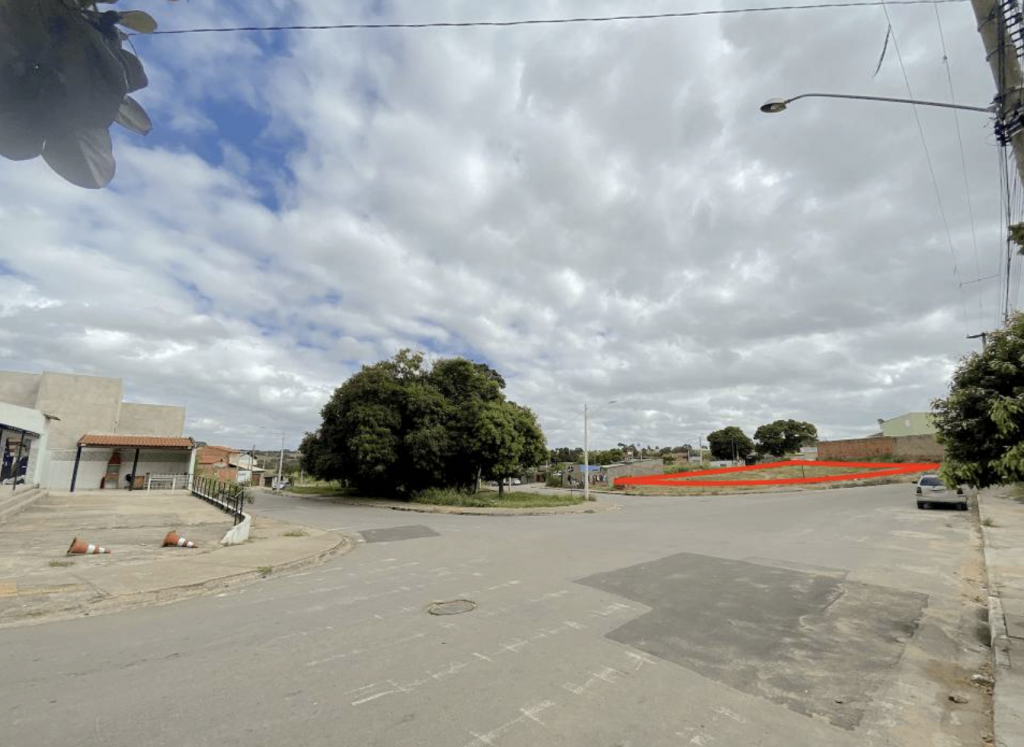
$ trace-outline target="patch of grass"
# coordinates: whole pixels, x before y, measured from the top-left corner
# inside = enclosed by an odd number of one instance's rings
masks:
[[[273,570],[273,566],[262,566],[257,568],[257,572],[263,577],[267,577],[272,574]]]
[[[988,527],[994,527],[998,526],[991,517],[985,517],[982,522],[983,526]]]
[[[70,567],[74,565],[74,562],[69,560],[52,560],[48,563],[50,567]]]
[[[294,486],[287,488],[285,492],[303,495],[322,495],[326,496],[343,495],[347,492],[347,489],[339,485],[333,485]]]
[[[307,531],[302,530],[292,530],[284,533],[282,536],[287,537],[304,537],[309,536]]]
[[[409,502],[420,504],[463,507],[530,508],[566,506],[584,503],[583,493],[574,494],[564,493],[552,494],[506,491],[500,501],[498,492],[469,493],[451,489],[429,489],[414,495]]]

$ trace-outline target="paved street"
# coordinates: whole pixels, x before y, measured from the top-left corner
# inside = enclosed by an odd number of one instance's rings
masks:
[[[167,745],[422,745],[460,747],[711,745],[978,745],[990,730],[987,695],[969,680],[987,662],[976,512],[917,511],[909,485],[784,494],[673,498],[619,497],[623,510],[585,515],[518,517],[427,515],[261,495],[256,513],[365,539],[354,552],[304,572],[169,606],[0,631],[2,743],[11,747],[89,743],[128,747]],[[451,617],[426,614],[430,602],[469,598],[477,609]]]

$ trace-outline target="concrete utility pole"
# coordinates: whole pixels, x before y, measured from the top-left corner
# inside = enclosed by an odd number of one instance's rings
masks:
[[[588,405],[584,404],[584,472],[583,476],[584,484],[584,495],[585,501],[589,501],[589,466],[588,443]]]
[[[281,445],[281,449],[279,463],[279,467],[277,475],[277,490],[281,491],[281,484],[283,468],[284,451],[285,441],[285,434],[282,430]]]
[[[987,60],[991,68],[997,91],[996,103],[997,129],[1003,129],[1012,147],[1020,176],[1024,183],[1024,127],[1019,112],[1022,102],[1021,88],[1024,83],[1016,45],[1011,36],[1003,6],[1009,6],[1016,15],[1016,31],[1021,30],[1018,0],[971,0]]]

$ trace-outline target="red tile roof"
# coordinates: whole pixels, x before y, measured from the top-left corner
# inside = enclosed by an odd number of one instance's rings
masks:
[[[196,445],[191,437],[169,437],[125,435],[108,435],[86,434],[79,439],[79,445],[88,446],[123,447],[148,448],[169,448],[190,449]]]
[[[230,455],[239,453],[238,450],[227,447],[215,446],[207,445],[199,449],[198,456],[198,464],[215,464],[221,462],[228,463]]]

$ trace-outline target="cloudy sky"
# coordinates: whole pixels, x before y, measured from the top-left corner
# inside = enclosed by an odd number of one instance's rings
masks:
[[[187,432],[201,440],[272,447],[282,428],[291,446],[319,423],[319,408],[349,374],[404,347],[485,361],[506,375],[510,397],[535,409],[553,446],[582,444],[582,405],[617,401],[592,418],[592,445],[686,443],[724,424],[752,429],[777,418],[807,419],[829,438],[871,433],[877,419],[924,408],[942,394],[956,358],[978,346],[964,337],[999,324],[1000,279],[963,283],[1000,273],[1001,235],[998,153],[985,115],[960,114],[968,191],[952,113],[919,109],[949,235],[911,107],[808,99],[773,117],[757,111],[764,99],[813,91],[906,97],[906,84],[892,44],[877,76],[872,77],[886,34],[886,14],[876,7],[673,20],[512,28],[163,36],[136,41],[152,84],[138,95],[158,127],[147,139],[117,131],[118,177],[100,194],[65,185],[41,162],[0,162],[0,368],[121,376],[131,400],[188,405]],[[765,0],[349,0],[123,1],[154,13],[164,29],[243,24],[466,20],[656,12],[771,4]],[[914,96],[949,101],[949,80],[933,6],[889,9]],[[985,106],[995,93],[968,3],[938,8],[957,101]]]

